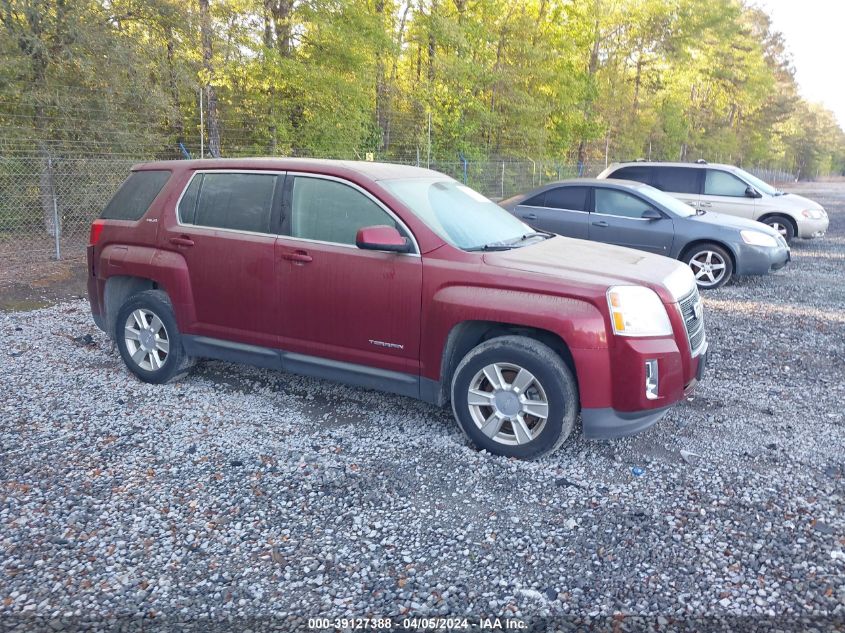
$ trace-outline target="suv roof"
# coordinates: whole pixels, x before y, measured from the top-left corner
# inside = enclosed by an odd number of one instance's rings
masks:
[[[182,169],[194,170],[215,169],[244,169],[289,170],[316,171],[338,175],[347,175],[351,172],[374,181],[402,178],[450,178],[439,172],[411,165],[401,165],[366,161],[265,157],[248,158],[202,159],[159,161],[144,163],[133,166],[133,171],[143,170]]]
[[[646,166],[669,167],[703,168],[720,168],[728,170],[733,170],[738,168],[733,165],[718,163],[696,162],[673,162],[651,161],[643,161],[624,161],[611,163],[607,168],[612,168],[626,166]]]

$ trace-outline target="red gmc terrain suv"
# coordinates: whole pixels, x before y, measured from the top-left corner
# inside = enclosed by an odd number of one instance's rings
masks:
[[[450,402],[459,425],[476,446],[498,454],[530,459],[553,451],[570,435],[579,412],[587,438],[612,438],[639,432],[657,422],[701,378],[707,351],[700,300],[692,272],[682,264],[666,257],[535,231],[480,194],[441,173],[414,167],[373,163],[286,159],[248,159],[156,162],[137,166],[92,227],[88,251],[90,304],[96,324],[113,337],[128,368],[142,380],[160,384],[183,375],[199,356],[247,363],[415,397],[442,407]]]

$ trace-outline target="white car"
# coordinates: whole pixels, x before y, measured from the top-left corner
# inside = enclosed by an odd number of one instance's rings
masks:
[[[828,229],[829,219],[823,207],[817,203],[801,196],[782,192],[749,173],[737,167],[723,164],[709,164],[704,161],[693,163],[636,162],[614,163],[602,172],[597,178],[612,178],[643,182],[672,195],[700,211],[712,211],[759,221],[778,230],[788,243],[796,236],[807,239],[823,236]]]

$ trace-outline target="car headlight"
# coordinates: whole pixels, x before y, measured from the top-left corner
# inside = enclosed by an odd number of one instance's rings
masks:
[[[826,215],[824,211],[820,209],[808,209],[802,211],[802,216],[806,218],[816,220],[823,219]]]
[[[638,337],[672,335],[672,328],[665,307],[657,294],[651,289],[641,286],[612,286],[607,291],[607,298],[613,329],[617,335]]]
[[[777,240],[772,236],[759,231],[749,230],[742,230],[740,234],[744,242],[750,245],[766,247],[777,247],[778,245]]]

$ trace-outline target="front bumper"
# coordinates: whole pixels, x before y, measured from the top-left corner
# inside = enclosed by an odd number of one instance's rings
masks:
[[[603,408],[581,409],[583,436],[588,439],[613,439],[636,434],[648,429],[664,417],[670,407],[636,412],[619,412],[612,408]]]
[[[764,275],[782,268],[790,261],[791,257],[789,248],[785,246],[771,247],[754,246],[743,243],[739,246],[736,258],[736,267],[735,274],[740,276],[753,275]]]
[[[829,217],[825,217],[817,220],[809,219],[802,219],[797,222],[798,228],[798,237],[806,239],[821,237],[825,234],[829,226]]]
[[[610,407],[582,408],[581,413],[583,436],[588,439],[613,439],[637,434],[651,427],[664,417],[672,406],[670,405],[657,408],[634,411],[620,411]],[[701,353],[693,361],[695,368],[695,377],[684,386],[682,393],[688,396],[694,389],[696,384],[702,379],[708,361],[709,346],[705,346]]]

